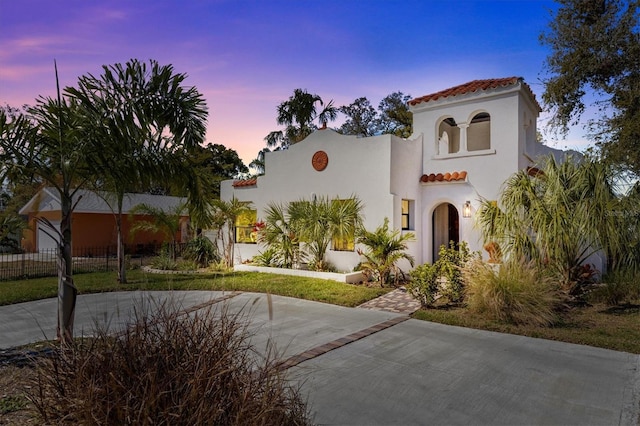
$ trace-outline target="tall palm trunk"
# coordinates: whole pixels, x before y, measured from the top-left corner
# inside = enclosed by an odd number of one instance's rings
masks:
[[[62,344],[66,344],[70,343],[73,337],[73,332],[77,289],[74,284],[72,273],[71,229],[71,222],[72,200],[70,194],[61,194],[61,213],[60,234],[61,238],[58,247],[58,271],[59,275],[58,288],[58,319],[57,334],[58,338]]]
[[[126,272],[125,252],[124,241],[122,234],[122,215],[121,208],[116,217],[117,246],[117,253],[118,275],[118,282],[123,284],[127,283]]]

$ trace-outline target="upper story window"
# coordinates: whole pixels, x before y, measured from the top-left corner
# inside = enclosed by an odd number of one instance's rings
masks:
[[[467,133],[467,151],[474,151],[487,150],[491,148],[490,133],[490,126],[491,122],[489,113],[482,112],[475,115],[471,121]]]
[[[438,131],[438,148],[437,155],[443,155],[457,153],[460,148],[460,129],[453,118],[450,117],[445,119],[440,123]]]
[[[491,118],[490,114],[484,111],[473,113],[467,117],[467,121],[458,121],[454,118],[445,116],[435,123],[437,124],[436,146],[434,159],[443,159],[473,156],[481,156],[495,154],[496,152],[491,145]]]

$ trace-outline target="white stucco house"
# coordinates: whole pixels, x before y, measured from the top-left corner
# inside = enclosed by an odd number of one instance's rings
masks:
[[[477,80],[411,100],[408,105],[413,115],[413,135],[407,139],[386,135],[363,138],[341,135],[330,129],[319,130],[286,150],[269,153],[265,155],[265,174],[255,179],[239,181],[223,181],[221,188],[221,199],[230,200],[233,196],[242,201],[250,201],[256,210],[255,216],[259,221],[270,201],[282,203],[323,195],[333,199],[345,199],[356,195],[364,204],[363,214],[365,227],[370,230],[377,228],[387,217],[394,228],[415,234],[415,241],[409,244],[409,253],[415,257],[417,264],[434,262],[439,246],[450,241],[466,241],[471,250],[482,250],[480,232],[475,226],[474,214],[481,198],[496,200],[505,180],[518,170],[534,167],[536,157],[552,153],[560,158],[562,152],[543,145],[536,140],[536,122],[541,109],[530,88],[520,77]],[[326,257],[338,270],[349,271],[362,260],[353,248],[330,247]],[[248,238],[242,238],[240,227],[235,248],[236,264],[248,259],[265,249]]]

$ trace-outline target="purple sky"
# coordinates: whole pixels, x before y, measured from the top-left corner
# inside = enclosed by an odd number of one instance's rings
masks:
[[[15,106],[33,103],[38,95],[52,96],[55,92],[53,61],[57,60],[62,85],[74,85],[78,76],[86,73],[99,74],[102,66],[135,58],[173,64],[176,71],[188,74],[187,84],[195,85],[205,97],[210,111],[207,140],[235,149],[247,164],[264,146],[263,138],[278,127],[275,121],[276,106],[291,95],[295,88],[303,88],[339,105],[347,104],[364,95],[375,105],[387,94],[398,90],[416,97],[475,79],[522,76],[541,100],[543,63],[548,52],[538,41],[539,34],[545,29],[556,3],[549,0],[456,0],[431,0],[397,1],[390,0],[264,1],[221,0],[211,1],[115,0],[111,1],[63,0],[0,0],[0,103]],[[554,147],[583,147],[583,131],[575,130],[567,141],[549,142]],[[540,119],[539,128],[544,126],[546,120]]]

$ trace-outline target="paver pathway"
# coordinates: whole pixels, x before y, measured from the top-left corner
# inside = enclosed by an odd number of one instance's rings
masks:
[[[409,315],[420,309],[420,303],[410,295],[403,286],[384,295],[358,306],[358,308],[373,310],[379,310],[389,312],[399,313]]]

